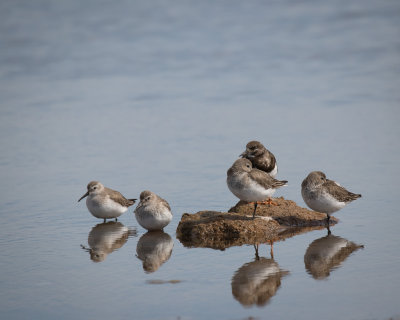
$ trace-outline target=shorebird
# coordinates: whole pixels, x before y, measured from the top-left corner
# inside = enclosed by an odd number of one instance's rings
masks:
[[[335,181],[327,179],[325,174],[320,171],[313,171],[303,180],[301,193],[306,204],[313,210],[327,214],[327,221],[329,227],[330,214],[339,210],[349,203],[361,197],[361,194],[356,194],[347,190]]]
[[[153,230],[163,230],[164,227],[167,226],[172,219],[172,214],[171,209],[167,201],[150,191],[146,190],[140,194],[140,201],[135,210],[135,216],[139,224],[144,228],[150,231]]]
[[[263,202],[267,199],[266,203],[271,204],[276,204],[270,199],[276,189],[287,184],[287,181],[280,181],[273,178],[264,171],[252,167],[252,164],[250,160],[244,158],[236,160],[227,172],[227,183],[228,187],[233,194],[241,200],[249,202],[254,202],[254,207],[253,218],[254,220],[258,202]]]
[[[78,202],[87,196],[86,203],[87,207],[90,212],[94,217],[102,219],[106,222],[106,219],[110,219],[115,218],[116,222],[119,216],[128,210],[128,207],[132,206],[135,203],[136,199],[126,199],[120,192],[107,188],[101,183],[97,181],[91,181],[87,186],[87,191],[78,201]]]
[[[251,141],[246,145],[246,149],[240,156],[240,157],[249,159],[252,163],[253,167],[266,172],[274,178],[278,171],[277,163],[275,157],[269,150],[265,148],[263,144],[258,141]]]

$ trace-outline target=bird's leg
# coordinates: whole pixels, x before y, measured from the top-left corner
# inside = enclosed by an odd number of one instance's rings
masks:
[[[119,219],[115,218],[115,222],[119,221],[117,220]]]
[[[106,219],[105,217],[103,223],[106,223]]]
[[[253,219],[255,219],[255,215],[257,208],[258,203],[256,200],[254,203],[254,206]]]
[[[255,254],[256,260],[259,260],[258,247],[259,246],[258,243],[256,244],[254,244]]]
[[[331,215],[327,214],[327,225],[328,235],[332,234],[331,233],[330,228],[330,216]]]
[[[270,255],[272,259],[274,259],[273,246],[273,241],[270,240],[268,241],[270,245]]]

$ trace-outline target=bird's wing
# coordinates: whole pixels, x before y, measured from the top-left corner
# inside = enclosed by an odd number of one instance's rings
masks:
[[[349,202],[355,200],[360,197],[361,197],[361,194],[356,194],[349,191],[334,181],[332,180],[327,180],[323,185],[324,188],[337,200],[341,202]]]
[[[258,168],[262,169],[263,171],[270,172],[274,169],[276,164],[276,160],[273,154],[268,150],[266,150],[265,153],[266,154],[262,157],[258,157],[253,159],[256,166]]]
[[[251,179],[252,179],[266,189],[274,188],[275,189],[280,187],[286,185],[287,181],[281,181],[273,178],[268,174],[262,170],[254,169],[250,171],[249,175]]]
[[[123,206],[128,207],[134,204],[136,199],[126,199],[120,192],[107,188],[109,192],[110,199],[122,205]]]
[[[164,206],[168,208],[169,211],[171,211],[171,209],[168,202],[164,199],[160,197],[159,198],[162,202]]]

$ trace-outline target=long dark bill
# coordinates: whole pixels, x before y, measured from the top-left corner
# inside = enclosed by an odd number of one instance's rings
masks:
[[[89,195],[89,191],[85,193],[78,201],[78,202],[81,201],[81,200]]]

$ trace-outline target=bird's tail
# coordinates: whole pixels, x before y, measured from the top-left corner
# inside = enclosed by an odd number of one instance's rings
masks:
[[[353,199],[351,200],[354,200],[361,197],[363,196],[360,194],[356,194],[349,192],[349,196]]]
[[[287,185],[288,181],[284,180],[275,180],[273,184],[273,187],[276,188]]]

